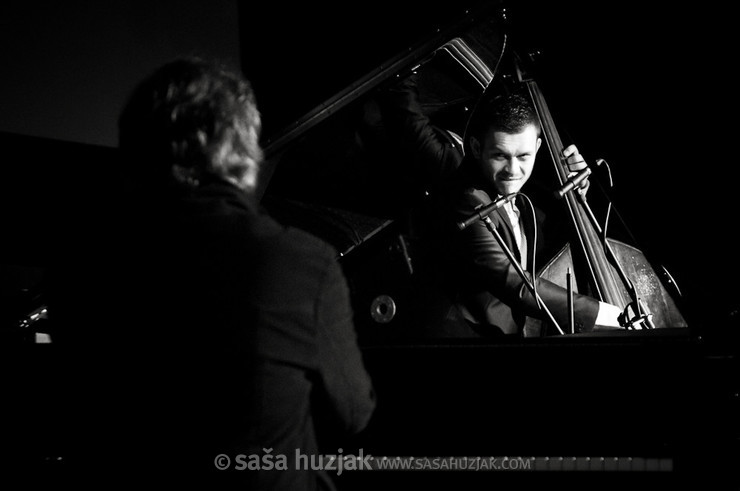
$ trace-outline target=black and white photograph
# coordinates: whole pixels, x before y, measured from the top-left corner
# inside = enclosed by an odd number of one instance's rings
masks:
[[[0,486],[29,489],[138,487],[247,490],[508,489],[738,489],[737,463],[740,456],[740,300],[734,278],[740,270],[732,216],[738,211],[734,153],[733,15],[719,3],[480,0],[440,3],[379,1],[363,3],[172,0],[91,2],[11,2],[0,16],[4,68],[0,83],[0,227],[0,339],[3,379]]]

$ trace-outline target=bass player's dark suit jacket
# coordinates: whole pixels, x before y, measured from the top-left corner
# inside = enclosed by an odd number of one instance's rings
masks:
[[[455,303],[467,321],[483,332],[511,334],[522,331],[527,316],[539,319],[547,319],[546,314],[540,309],[531,292],[497,240],[481,219],[462,230],[454,230],[449,226],[449,276],[456,286]],[[459,167],[443,197],[443,207],[449,211],[445,219],[448,224],[460,222],[476,213],[476,207],[488,205],[498,197],[497,193],[479,177],[472,160],[465,158]],[[536,290],[562,329],[567,329],[569,319],[567,290],[553,282],[537,277]],[[599,304],[595,299],[575,293],[573,302],[575,327],[577,331],[588,331],[593,329],[598,312]],[[531,270],[535,257],[535,221],[530,207],[520,195],[515,201],[521,214],[521,220],[528,244],[527,275],[530,280],[535,276]],[[505,244],[520,263],[522,258],[516,245],[509,217],[502,206],[490,214],[491,224],[497,231]],[[543,214],[537,210],[537,221],[541,228]],[[542,249],[542,234],[540,229],[537,249]]]

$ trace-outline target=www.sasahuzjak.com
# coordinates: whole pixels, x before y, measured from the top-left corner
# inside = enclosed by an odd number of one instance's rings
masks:
[[[516,470],[525,470],[532,467],[529,459],[492,457],[376,457],[364,454],[362,448],[357,455],[344,454],[341,447],[336,454],[307,455],[296,449],[293,456],[282,454],[272,454],[272,449],[263,449],[263,454],[237,454],[232,458],[225,454],[218,454],[214,460],[215,467],[220,470],[239,470],[244,471],[269,470],[286,470],[290,469],[335,471],[339,475],[346,470]]]

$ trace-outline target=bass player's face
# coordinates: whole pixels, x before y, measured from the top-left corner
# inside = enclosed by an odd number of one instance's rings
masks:
[[[471,148],[473,155],[478,162],[483,176],[488,182],[492,183],[498,192],[503,195],[519,192],[531,175],[534,165],[536,154],[541,144],[541,140],[538,136],[537,129],[534,125],[528,125],[519,133],[507,133],[499,131],[488,131],[481,142],[475,138],[471,139]]]

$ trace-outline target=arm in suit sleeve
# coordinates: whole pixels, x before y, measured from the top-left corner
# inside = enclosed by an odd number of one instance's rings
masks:
[[[419,100],[419,91],[415,75],[410,75],[382,92],[379,101],[384,124],[390,137],[402,151],[407,162],[411,162],[411,169],[415,176],[426,184],[432,186],[440,179],[447,176],[458,167],[462,156],[462,149],[448,131],[433,125],[423,110]]]
[[[467,277],[479,287],[488,291],[515,310],[519,310],[529,316],[542,319],[546,319],[546,313],[540,309],[532,293],[511,262],[500,244],[482,221],[478,221],[462,232],[461,241]],[[536,285],[538,293],[561,327],[567,326],[569,315],[567,306],[568,294],[566,289],[545,279],[538,278]],[[580,330],[593,330],[599,307],[598,300],[584,295],[574,294],[574,313],[576,328]],[[514,250],[514,240],[499,214],[494,212],[491,216],[492,223],[500,233],[510,250]],[[459,217],[463,218],[471,215],[480,201],[470,194],[465,197],[465,203],[460,205],[456,210]],[[527,277],[532,280],[531,274],[526,273]]]
[[[338,263],[332,259],[326,268],[320,284],[316,312],[319,373],[324,393],[325,401],[334,413],[343,431],[350,434],[357,433],[366,427],[375,408],[375,395],[370,376],[365,369],[354,326],[348,286]]]

